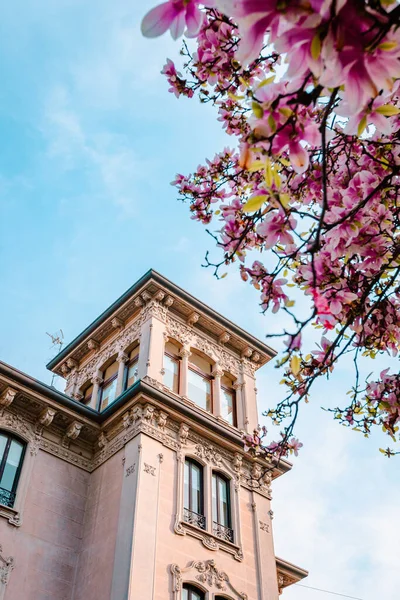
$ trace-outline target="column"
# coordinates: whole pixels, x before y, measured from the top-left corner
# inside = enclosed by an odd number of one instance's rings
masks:
[[[117,379],[116,398],[117,397],[123,392],[123,387],[125,375],[125,366],[128,361],[129,357],[123,352],[120,352],[117,357],[116,361],[119,363]]]
[[[191,347],[185,346],[180,350],[179,354],[181,358],[180,369],[179,392],[179,394],[185,398],[188,398],[188,371],[189,357],[191,353],[190,348]]]
[[[238,429],[245,429],[245,423],[244,410],[242,394],[242,390],[243,384],[237,381],[233,384],[233,388],[235,391],[236,409],[237,421],[237,425]]]
[[[217,362],[212,372],[212,376],[214,377],[212,384],[213,390],[213,414],[216,416],[221,416],[221,378],[223,374],[223,370],[219,366]]]
[[[98,403],[99,391],[100,387],[103,382],[103,380],[102,376],[98,373],[92,378],[91,382],[93,385],[93,390],[90,403],[89,406],[94,409],[98,409]]]

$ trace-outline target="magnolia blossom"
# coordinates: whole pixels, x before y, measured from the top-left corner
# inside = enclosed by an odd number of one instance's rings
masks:
[[[173,38],[176,39],[182,35],[186,26],[186,36],[193,37],[199,33],[204,20],[204,15],[199,8],[200,1],[196,0],[169,0],[169,1],[159,5],[148,12],[142,20],[141,30],[143,35],[150,38],[160,36],[169,29]],[[207,3],[210,7],[211,0]]]
[[[283,396],[265,414],[282,428],[280,441],[271,441],[261,428],[244,437],[247,451],[279,457],[297,453],[301,445],[294,434],[297,415],[317,378],[334,376],[337,363],[347,357],[357,366],[361,355],[367,360],[378,355],[397,356],[400,348],[400,55],[399,5],[351,0],[317,0],[280,3],[275,0],[216,0],[214,9],[193,0],[177,0],[164,3],[146,15],[142,25],[147,36],[156,36],[170,29],[173,36],[195,35],[194,48],[184,45],[179,70],[170,59],[162,70],[175,96],[198,97],[203,104],[210,103],[216,107],[218,121],[231,139],[230,145],[186,175],[177,175],[174,183],[181,198],[189,203],[190,217],[204,224],[215,240],[220,254],[213,263],[208,253],[205,260],[219,276],[231,265],[238,265],[242,279],[258,291],[261,311],[282,312],[291,320],[290,334],[281,328],[286,343],[276,365],[282,369]],[[355,369],[355,382],[343,408],[327,406],[343,425],[362,431],[367,438],[379,426],[394,443],[400,441],[400,376],[385,370],[363,383]],[[314,327],[322,337],[317,347],[306,333]],[[388,457],[400,452],[387,448],[380,451]],[[297,302],[303,294],[309,302]]]

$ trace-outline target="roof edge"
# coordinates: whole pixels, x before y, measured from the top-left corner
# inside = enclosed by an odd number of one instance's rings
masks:
[[[150,269],[103,312],[59,353],[47,363],[46,368],[52,370],[58,366],[79,344],[98,328],[100,324],[106,320],[143,286],[152,280],[178,296],[211,318],[217,321],[226,328],[230,330],[256,348],[256,349],[272,358],[276,356],[277,352],[257,338],[214,310],[209,306],[196,298],[186,291],[153,269]]]

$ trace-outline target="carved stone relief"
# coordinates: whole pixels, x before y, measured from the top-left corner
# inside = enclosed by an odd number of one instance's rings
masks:
[[[233,586],[227,573],[218,569],[214,560],[209,560],[205,561],[192,561],[187,567],[181,568],[176,564],[172,564],[170,568],[173,580],[172,585],[174,599],[178,599],[184,583],[196,580],[202,585],[202,587],[208,589],[210,593],[214,592],[225,592],[235,600],[248,600],[248,595],[244,592],[240,592]]]

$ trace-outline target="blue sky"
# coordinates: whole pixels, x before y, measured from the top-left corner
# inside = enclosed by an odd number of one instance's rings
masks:
[[[17,1],[3,5],[0,26],[0,126],[2,134],[0,141],[0,358],[48,383],[52,380],[44,365],[53,354],[46,333],[63,329],[67,343],[151,266],[262,339],[267,332],[279,331],[283,324],[281,315],[260,316],[256,293],[242,284],[235,271],[219,283],[201,265],[206,249],[213,247],[202,226],[190,220],[187,207],[176,201],[176,192],[169,184],[176,172],[188,173],[228,142],[215,119],[213,108],[167,94],[167,83],[159,73],[167,57],[176,58],[180,47],[167,36],[154,41],[142,40],[139,29],[140,18],[153,3],[100,0],[95,5],[71,0],[38,0],[34,6]],[[336,425],[320,408],[321,404],[339,404],[351,384],[351,366],[344,363],[334,379],[318,384],[298,426],[304,448],[292,472],[274,486],[274,530],[277,555],[311,570],[305,584],[368,600],[398,598],[398,538],[400,527],[397,500],[400,490],[398,460],[385,460],[376,450],[386,442],[377,435],[369,441]],[[260,409],[280,399],[279,375],[272,366],[262,369],[258,381]],[[296,586],[283,595],[288,600],[328,600],[334,596]]]

